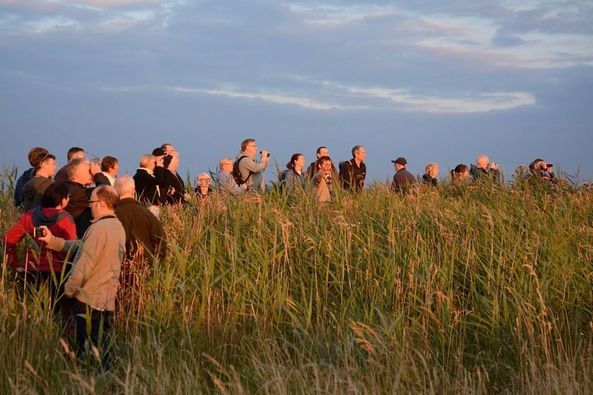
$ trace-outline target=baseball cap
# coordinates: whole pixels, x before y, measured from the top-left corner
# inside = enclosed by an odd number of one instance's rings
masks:
[[[392,159],[392,163],[394,163],[399,164],[404,166],[407,165],[407,160],[403,157],[398,157],[397,159],[393,160]]]

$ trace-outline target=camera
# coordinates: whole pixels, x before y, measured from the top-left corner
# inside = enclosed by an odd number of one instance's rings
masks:
[[[42,237],[46,236],[46,232],[45,228],[41,227],[35,227],[33,230],[33,237],[36,238]]]
[[[268,151],[266,154],[266,157],[269,157],[270,155],[270,154]],[[260,151],[260,155],[263,155],[263,151]]]

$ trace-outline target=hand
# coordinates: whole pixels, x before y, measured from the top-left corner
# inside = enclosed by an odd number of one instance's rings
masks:
[[[267,160],[268,159],[270,155],[268,151],[262,150],[261,153],[261,157],[263,160]]]
[[[101,169],[100,164],[99,164],[96,162],[91,162],[90,172],[93,176],[101,172]]]
[[[45,236],[37,237],[37,240],[45,242],[47,244],[49,244],[53,238],[54,237],[53,235],[47,226],[41,225],[40,228],[44,229]]]

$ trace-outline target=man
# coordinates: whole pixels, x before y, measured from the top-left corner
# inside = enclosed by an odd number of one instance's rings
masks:
[[[259,161],[256,160],[257,148],[256,140],[249,138],[241,142],[241,150],[236,157],[236,165],[241,176],[243,183],[247,184],[247,190],[249,191],[262,193],[265,191],[266,185],[264,174],[269,162],[269,152],[264,150],[260,152],[261,157]]]
[[[23,189],[26,183],[34,176],[35,172],[35,163],[38,158],[45,156],[48,152],[48,150],[42,147],[33,147],[28,154],[28,160],[31,167],[23,172],[18,178],[14,190],[14,203],[16,208],[22,205],[24,201]]]
[[[547,162],[542,159],[538,158],[532,162],[529,166],[529,172],[528,179],[546,182],[549,181],[556,182],[557,179],[553,171],[553,164]]]
[[[407,164],[407,160],[403,157],[399,157],[391,162],[394,164],[396,172],[393,177],[393,180],[391,185],[391,189],[399,193],[407,193],[416,181],[415,177],[406,168]]]
[[[46,229],[47,234],[39,239],[47,243],[49,249],[60,251],[67,251],[75,244],[79,246],[74,258],[72,270],[65,284],[65,295],[74,299],[74,306],[76,338],[79,354],[95,345],[100,350],[104,368],[108,363],[108,354],[105,346],[109,344],[109,335],[118,287],[122,261],[124,257],[126,237],[124,228],[115,215],[115,207],[119,199],[117,192],[114,187],[103,185],[94,189],[87,203],[92,212],[93,222],[80,241],[68,241],[52,235],[50,231]]]
[[[317,172],[313,177],[311,182],[316,200],[320,203],[327,203],[332,201],[333,184],[332,173],[333,175],[331,159],[327,156],[323,156],[318,159],[316,164]]]
[[[67,164],[60,168],[53,179],[57,182],[65,182],[68,180],[67,169],[68,164],[72,160],[78,158],[85,158],[86,154],[83,148],[74,146],[70,148],[67,152]]]
[[[53,182],[53,176],[56,171],[57,165],[54,155],[47,152],[42,156],[39,156],[33,160],[35,175],[24,185],[23,190],[24,199],[23,204],[23,208],[25,212],[40,205],[45,191]]]
[[[330,158],[330,163],[331,160],[328,148],[324,146],[319,146],[316,151],[316,160],[310,163],[307,169],[307,176],[310,181],[313,177],[318,171],[317,166],[317,160],[322,157],[326,157]],[[337,171],[332,161],[331,167],[332,175],[335,180],[338,180],[339,176]]]
[[[160,205],[165,203],[166,197],[164,193],[161,193],[161,185],[153,173],[157,162],[155,156],[151,154],[143,154],[139,161],[139,167],[133,177],[135,183],[136,193],[141,203],[149,206],[149,210],[158,218],[160,214]]]
[[[67,166],[67,171],[68,181],[66,182],[70,191],[70,200],[65,209],[71,213],[74,218],[76,225],[78,238],[81,239],[85,232],[91,223],[91,210],[88,205],[89,197],[92,191],[93,179],[94,174],[92,173],[95,168],[89,161],[84,158],[73,158]]]
[[[114,186],[115,181],[120,167],[119,162],[115,157],[111,156],[105,156],[102,160],[100,166],[102,171],[94,176],[94,181],[96,186],[103,185],[109,185]]]
[[[364,184],[366,176],[366,166],[364,162],[366,158],[366,151],[364,147],[360,145],[357,145],[352,148],[352,160],[341,162],[339,166],[340,169],[339,176],[342,186],[346,190],[352,192],[361,192],[364,188]]]
[[[472,164],[470,169],[470,173],[474,181],[479,180],[488,180],[497,182],[501,182],[501,177],[500,172],[498,166],[496,162],[490,162],[488,155],[478,155],[476,158],[476,165]]]
[[[218,190],[223,198],[227,198],[231,196],[235,196],[241,194],[246,191],[247,185],[244,183],[240,185],[237,184],[232,174],[233,168],[233,161],[230,157],[226,157],[221,159],[219,163],[219,170],[216,177]]]
[[[157,258],[163,258],[167,248],[164,230],[158,218],[148,209],[135,199],[135,186],[134,179],[127,174],[116,179],[115,186],[120,198],[115,210],[115,214],[122,224],[126,234],[126,252],[122,276],[124,285],[132,284],[133,275],[146,269],[147,263],[150,267]]]

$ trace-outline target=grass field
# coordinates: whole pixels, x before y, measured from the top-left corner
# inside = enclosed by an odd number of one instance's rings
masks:
[[[286,195],[270,192],[259,201],[240,199],[163,209],[162,217],[170,246],[167,258],[159,263],[117,313],[114,331],[114,362],[110,371],[102,373],[95,365],[71,357],[61,323],[47,308],[44,292],[30,292],[21,299],[9,268],[3,267],[0,285],[0,394],[44,393],[118,393],[135,394],[258,393],[268,394],[299,393],[524,393],[528,394],[593,393],[593,192],[566,187],[534,188],[525,185],[503,188],[486,184],[461,187],[420,188],[405,197],[397,196],[381,185],[374,185],[360,196],[339,195],[335,203],[320,208],[306,194]],[[15,174],[5,174],[1,180],[0,211],[2,235],[17,219],[10,190]]]

